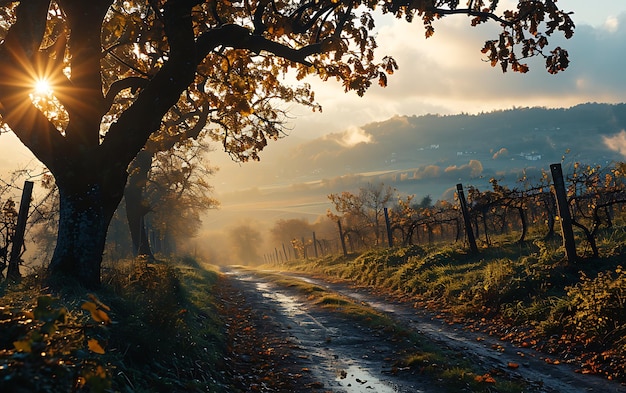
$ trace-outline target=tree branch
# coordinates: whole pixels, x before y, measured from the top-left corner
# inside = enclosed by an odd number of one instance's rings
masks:
[[[115,97],[122,91],[129,88],[134,92],[141,88],[145,87],[149,83],[149,79],[138,77],[129,77],[124,79],[118,80],[112,83],[110,87],[104,98],[105,102],[105,107],[107,110],[113,105]]]
[[[285,45],[254,34],[246,28],[238,25],[228,24],[205,33],[197,39],[198,57],[200,59],[205,57],[218,46],[222,46],[231,47],[237,49],[246,49],[258,53],[265,51],[295,62],[308,66],[313,65],[305,57],[322,52],[322,45],[318,43],[305,46],[299,49],[294,49]]]
[[[151,80],[147,83],[131,106],[121,114],[117,121],[113,123],[105,136],[101,147],[105,155],[115,154],[121,157],[119,162],[130,163],[135,155],[140,151],[152,133],[157,131],[161,125],[161,119],[178,101],[182,92],[192,83],[198,63],[192,25],[191,9],[199,0],[183,0],[167,3],[163,10],[162,17],[170,48],[169,58]]]

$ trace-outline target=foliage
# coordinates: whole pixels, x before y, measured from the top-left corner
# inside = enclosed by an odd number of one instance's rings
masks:
[[[276,221],[270,232],[271,232],[272,239],[275,244],[289,244],[294,239],[299,239],[303,237],[309,237],[313,231],[311,224],[307,221],[303,219],[288,219],[290,220],[281,219]]]
[[[574,286],[568,288],[566,305],[571,316],[565,322],[566,327],[574,333],[580,341],[588,343],[594,342],[603,346],[610,346],[616,342],[621,346],[620,350],[626,350],[626,342],[624,342],[624,334],[626,330],[626,275],[621,266],[617,266],[614,271],[599,272],[596,277],[592,279],[583,274],[581,281]]]
[[[40,263],[47,264],[53,253],[56,241],[56,232],[59,220],[59,192],[53,177],[44,167],[43,172],[37,172],[39,179],[36,184],[43,192],[43,196],[35,201],[29,220],[33,226],[31,239],[36,246],[38,251],[36,257]],[[29,172],[29,177],[33,175]]]
[[[206,180],[215,173],[216,168],[210,166],[204,157],[207,147],[188,140],[185,144],[181,144],[171,150],[157,154],[154,160],[149,176],[149,182],[144,192],[151,214],[148,220],[152,227],[159,235],[161,239],[170,239],[176,243],[181,244],[196,235],[201,225],[200,215],[210,209],[214,209],[219,206],[219,202],[210,196],[214,189]]]
[[[109,314],[110,308],[92,295],[78,307],[74,306],[71,310],[62,305],[60,299],[47,294],[38,294],[35,306],[27,306],[23,301],[28,299],[13,298],[14,303],[0,308],[3,334],[0,358],[0,387],[4,391],[35,391],[58,392],[76,391],[105,392],[111,385],[112,367],[106,362],[104,357],[110,333],[107,326],[111,321]],[[31,290],[26,290],[27,296],[35,293]],[[87,316],[80,309],[87,311]]]
[[[328,197],[332,204],[334,209],[338,214],[332,213],[329,209],[327,215],[331,220],[336,221],[342,219],[344,222],[344,232],[349,237],[351,233],[356,235],[365,248],[380,245],[383,238],[384,209],[391,205],[397,197],[396,190],[381,183],[379,184],[368,184],[368,186],[360,188],[357,194],[345,191],[340,194],[330,194]]]
[[[241,224],[234,227],[229,230],[229,235],[233,249],[233,253],[232,257],[235,257],[239,263],[246,264],[252,264],[258,263],[261,261],[259,251],[263,237],[261,232],[249,224]]]
[[[572,173],[568,175],[569,186],[568,191],[568,201],[572,215],[572,224],[582,230],[594,257],[598,257],[597,236],[599,230],[602,225],[612,228],[616,210],[622,210],[626,200],[626,186],[624,182],[624,163],[617,163],[611,166],[603,167],[599,165],[584,165],[578,162],[574,164]]]
[[[0,387],[1,391],[90,392],[120,391],[149,392],[159,391],[180,392],[222,391],[224,380],[220,375],[222,354],[224,350],[222,324],[216,312],[216,302],[212,294],[218,277],[215,272],[207,270],[191,257],[178,261],[172,261],[158,265],[149,265],[144,261],[120,261],[116,269],[106,269],[104,288],[97,294],[86,294],[83,288],[66,286],[62,294],[53,296],[40,289],[41,282],[27,275],[22,284],[2,288],[3,305],[0,309]]]
[[[404,246],[413,244],[420,241],[430,244],[434,243],[435,235],[439,235],[440,238],[448,238],[453,237],[458,239],[459,233],[460,217],[458,207],[454,204],[447,201],[438,201],[433,205],[430,196],[424,197],[420,203],[413,203],[414,196],[410,195],[403,199],[399,199],[398,204],[392,211],[390,215],[392,234]],[[451,236],[444,228],[454,228],[455,234]],[[398,230],[401,236],[398,238]],[[425,234],[426,239],[422,240]]]

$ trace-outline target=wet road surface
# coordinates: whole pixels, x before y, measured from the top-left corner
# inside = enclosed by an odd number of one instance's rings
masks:
[[[269,322],[273,324],[294,343],[293,349],[302,369],[320,383],[316,386],[324,392],[351,393],[425,393],[445,392],[422,375],[393,372],[393,356],[402,343],[393,342],[381,332],[358,326],[336,314],[314,307],[309,307],[304,299],[292,289],[278,286],[264,275],[250,270],[227,268],[224,272],[236,282],[252,304],[266,314]],[[331,291],[339,293],[387,314],[411,329],[418,332],[444,348],[448,348],[489,369],[505,370],[509,375],[527,381],[535,392],[626,392],[626,387],[595,376],[576,374],[570,365],[547,365],[541,354],[529,349],[517,348],[496,338],[449,324],[425,311],[415,310],[412,306],[375,295],[366,288],[356,288],[344,283],[328,282],[321,279],[290,273],[283,273],[287,276],[309,282]],[[506,369],[509,362],[521,364],[518,370]]]

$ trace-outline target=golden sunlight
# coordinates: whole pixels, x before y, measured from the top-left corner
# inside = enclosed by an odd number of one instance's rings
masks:
[[[32,81],[31,86],[32,90],[29,96],[32,104],[43,113],[46,118],[63,134],[69,120],[69,115],[61,103],[54,94],[53,86],[50,80],[42,77]]]
[[[50,84],[48,80],[44,79],[39,79],[35,82],[34,87],[34,94],[41,95],[47,95],[52,93],[52,89]]]

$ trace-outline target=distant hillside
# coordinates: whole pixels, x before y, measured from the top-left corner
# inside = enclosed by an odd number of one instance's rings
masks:
[[[585,104],[566,109],[522,108],[473,115],[465,114],[455,115],[397,116],[382,122],[371,123],[358,128],[289,146],[284,152],[264,163],[263,171],[252,166],[244,167],[248,184],[244,189],[218,196],[222,203],[222,212],[214,212],[225,220],[229,206],[236,209],[238,217],[292,217],[321,215],[330,207],[327,196],[331,192],[354,191],[368,183],[384,183],[394,187],[403,194],[414,194],[419,198],[430,194],[435,200],[452,197],[456,182],[487,189],[490,177],[496,177],[504,183],[511,185],[524,174],[528,177],[539,177],[542,169],[547,170],[551,163],[564,161],[566,167],[573,162],[604,165],[624,159],[620,152],[626,152],[626,133],[620,135],[626,128],[626,104]],[[613,137],[614,146],[610,147],[605,141]]]
[[[286,154],[280,166],[284,177],[293,178],[301,176],[314,178],[339,176],[344,174],[419,167],[432,164],[445,165],[466,165],[470,159],[479,160],[485,168],[490,168],[495,160],[499,169],[513,169],[545,162],[560,161],[567,150],[572,151],[572,159],[592,163],[620,158],[603,143],[603,137],[609,137],[626,129],[626,105],[585,104],[566,109],[523,108],[473,115],[464,114],[447,116],[432,115],[420,116],[398,116],[382,122],[361,126],[363,134],[371,138],[367,141],[352,146],[339,144],[345,135],[332,135],[301,144]]]

